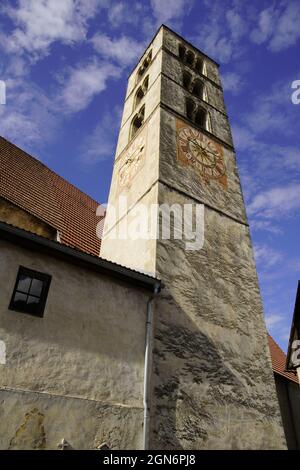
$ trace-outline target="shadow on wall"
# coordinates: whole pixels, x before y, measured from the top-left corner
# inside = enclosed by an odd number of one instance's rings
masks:
[[[259,448],[276,448],[277,439],[272,443],[273,432],[269,417],[274,415],[274,406],[264,407],[255,391],[251,392],[251,378],[247,384],[237,370],[226,364],[210,339],[185,318],[184,325],[161,321],[156,327],[154,358],[155,367],[154,371],[153,410],[155,417],[153,422],[151,448],[160,449],[230,449],[257,448],[259,442]],[[165,295],[158,302],[158,311],[162,314],[162,304],[167,303],[170,311],[171,298]],[[186,316],[185,312],[177,310],[177,306],[173,305],[174,320],[177,315]],[[262,434],[259,439],[257,433]]]

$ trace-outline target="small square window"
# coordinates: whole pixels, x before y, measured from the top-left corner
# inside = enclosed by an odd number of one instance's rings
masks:
[[[9,308],[9,309],[26,313],[41,317],[43,316],[44,311],[51,280],[51,276],[46,274],[34,271],[21,266],[20,266],[17,278]]]

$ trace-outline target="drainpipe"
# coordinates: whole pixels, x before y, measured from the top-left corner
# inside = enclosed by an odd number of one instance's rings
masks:
[[[145,450],[149,449],[150,411],[150,382],[152,359],[152,352],[153,330],[153,302],[156,296],[160,291],[160,286],[158,283],[154,288],[154,293],[149,299],[147,303],[146,337],[145,353],[144,376],[144,416],[143,439],[143,449]]]

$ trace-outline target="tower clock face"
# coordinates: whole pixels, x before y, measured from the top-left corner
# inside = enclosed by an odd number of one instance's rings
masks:
[[[119,171],[119,183],[121,187],[128,187],[131,181],[139,170],[142,165],[144,159],[146,143],[146,138],[144,133],[135,138],[132,144],[130,145],[122,159],[123,163]]]
[[[227,180],[225,162],[224,164],[223,150],[221,146],[199,131],[190,127],[183,125],[178,128],[177,135],[177,153],[179,161],[186,166],[192,166],[201,176],[206,182],[213,180],[217,180],[224,186],[226,186]]]

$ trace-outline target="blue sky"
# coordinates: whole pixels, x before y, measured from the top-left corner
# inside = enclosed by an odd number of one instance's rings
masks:
[[[110,183],[115,146],[128,74],[161,23],[165,23],[220,63],[227,108],[230,117],[255,251],[259,278],[269,330],[282,347],[286,347],[300,269],[299,236],[300,216],[300,105],[293,105],[291,99],[291,85],[294,80],[300,80],[300,2],[296,0],[268,1],[258,0],[251,2],[227,0],[149,0],[145,1],[91,0],[28,0],[8,1],[2,0],[0,8],[0,80],[5,80],[7,89],[7,103],[0,106],[0,133],[38,158],[99,202],[106,202]]]

